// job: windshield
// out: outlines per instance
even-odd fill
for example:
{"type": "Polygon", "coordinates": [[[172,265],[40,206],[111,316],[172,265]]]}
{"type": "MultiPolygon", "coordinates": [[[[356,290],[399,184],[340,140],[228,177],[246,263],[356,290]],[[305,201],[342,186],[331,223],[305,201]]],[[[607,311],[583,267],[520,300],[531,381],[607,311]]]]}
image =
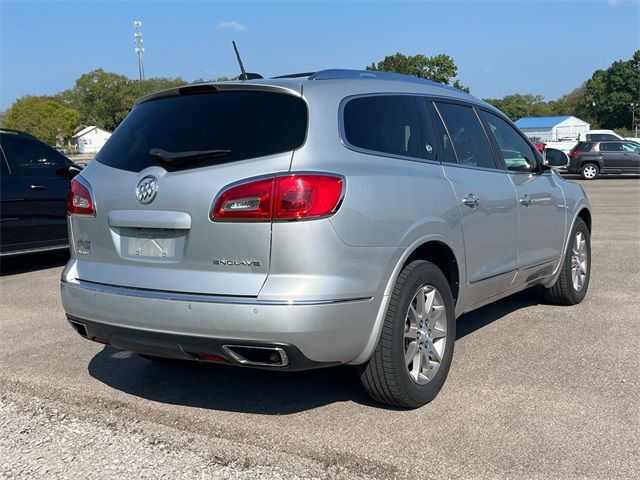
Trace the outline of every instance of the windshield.
{"type": "Polygon", "coordinates": [[[115,168],[138,172],[152,165],[160,165],[169,170],[201,167],[270,155],[290,151],[300,147],[304,143],[307,127],[307,109],[303,99],[292,95],[254,90],[230,90],[210,93],[165,97],[142,103],[133,108],[95,158],[99,162],[115,168]],[[203,161],[166,163],[150,153],[153,149],[178,155],[182,152],[230,151],[224,155],[211,155],[203,161]]]}

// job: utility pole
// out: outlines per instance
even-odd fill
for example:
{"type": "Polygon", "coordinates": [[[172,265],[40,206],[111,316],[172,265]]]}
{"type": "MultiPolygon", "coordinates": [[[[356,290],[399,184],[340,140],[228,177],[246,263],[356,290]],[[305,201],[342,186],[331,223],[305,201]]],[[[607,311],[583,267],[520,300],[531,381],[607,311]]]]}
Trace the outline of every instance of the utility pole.
{"type": "Polygon", "coordinates": [[[137,54],[138,59],[139,73],[139,80],[145,80],[144,69],[142,55],[144,51],[142,34],[140,30],[142,25],[141,21],[137,20],[133,22],[134,34],[135,50],[137,54]]]}

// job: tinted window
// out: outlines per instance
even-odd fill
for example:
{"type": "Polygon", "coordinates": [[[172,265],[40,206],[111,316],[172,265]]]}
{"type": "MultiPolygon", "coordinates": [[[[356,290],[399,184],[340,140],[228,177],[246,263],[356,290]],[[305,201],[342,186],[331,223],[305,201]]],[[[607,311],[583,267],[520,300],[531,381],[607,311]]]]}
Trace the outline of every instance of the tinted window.
{"type": "Polygon", "coordinates": [[[613,135],[609,134],[587,134],[585,138],[589,141],[614,141],[619,140],[619,138],[613,135]]]}
{"type": "Polygon", "coordinates": [[[583,152],[590,152],[594,144],[593,142],[581,142],[574,148],[578,151],[583,152]]]}
{"type": "Polygon", "coordinates": [[[441,157],[440,160],[444,163],[457,163],[457,161],[451,140],[438,114],[436,112],[435,117],[436,142],[441,153],[441,157]]]}
{"type": "MultiPolygon", "coordinates": [[[[236,90],[166,97],[142,103],[133,108],[96,157],[99,162],[117,168],[136,172],[157,164],[157,160],[148,154],[151,149],[157,148],[174,153],[213,150],[231,150],[230,154],[184,165],[179,168],[193,168],[270,155],[294,150],[304,143],[307,126],[307,109],[303,100],[292,95],[268,92],[236,90]]],[[[161,164],[170,171],[178,167],[161,164]]]]}
{"type": "Polygon", "coordinates": [[[622,143],[616,142],[612,142],[610,143],[601,143],[600,146],[600,151],[605,152],[618,152],[622,151],[622,143]]]}
{"type": "Polygon", "coordinates": [[[482,126],[473,109],[470,107],[454,104],[436,103],[437,107],[443,119],[452,142],[459,165],[475,167],[496,168],[491,148],[482,126]]]}
{"type": "Polygon", "coordinates": [[[423,157],[421,150],[421,143],[420,118],[416,99],[411,96],[394,95],[396,96],[376,96],[355,98],[349,101],[344,107],[344,127],[346,139],[350,145],[373,151],[398,155],[416,157],[423,157]]]}
{"type": "Polygon", "coordinates": [[[3,175],[7,175],[10,173],[8,169],[8,167],[3,153],[0,149],[0,173],[3,175]]]}
{"type": "Polygon", "coordinates": [[[63,156],[51,147],[31,139],[15,135],[3,135],[2,140],[3,150],[7,151],[7,159],[12,172],[14,174],[26,176],[54,176],[58,175],[63,176],[67,174],[67,164],[63,156]]]}
{"type": "Polygon", "coordinates": [[[508,170],[512,171],[525,172],[533,170],[536,165],[535,157],[532,148],[514,128],[501,118],[493,114],[482,111],[481,113],[488,125],[490,130],[495,138],[506,166],[508,170]]]}

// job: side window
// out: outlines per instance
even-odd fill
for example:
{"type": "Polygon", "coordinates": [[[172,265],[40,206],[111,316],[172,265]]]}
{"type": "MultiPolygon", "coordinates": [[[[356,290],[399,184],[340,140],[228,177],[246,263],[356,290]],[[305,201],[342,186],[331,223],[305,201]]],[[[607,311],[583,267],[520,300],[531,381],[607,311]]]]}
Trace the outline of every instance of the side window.
{"type": "Polygon", "coordinates": [[[593,142],[580,142],[577,147],[575,147],[577,151],[584,152],[590,152],[594,144],[593,142]]]}
{"type": "Polygon", "coordinates": [[[632,142],[628,142],[623,144],[623,150],[627,152],[631,152],[640,153],[640,144],[637,144],[632,142]]]}
{"type": "Polygon", "coordinates": [[[533,150],[520,134],[510,125],[505,121],[499,117],[483,110],[481,114],[486,122],[496,141],[501,154],[508,170],[518,172],[528,172],[534,170],[536,166],[535,156],[533,150]]]}
{"type": "Polygon", "coordinates": [[[441,155],[440,160],[444,163],[457,163],[455,152],[451,140],[443,123],[438,113],[434,111],[434,119],[435,123],[434,127],[436,138],[436,142],[441,155]]]}
{"type": "Polygon", "coordinates": [[[587,134],[585,138],[589,141],[614,141],[619,140],[619,138],[611,134],[587,134]]]}
{"type": "Polygon", "coordinates": [[[40,177],[63,176],[67,170],[67,165],[62,155],[53,149],[33,140],[16,136],[6,136],[3,145],[8,145],[13,154],[8,157],[9,163],[13,174],[40,177]]]}
{"type": "Polygon", "coordinates": [[[345,136],[348,143],[356,147],[378,152],[411,157],[425,158],[421,144],[420,117],[416,100],[413,96],[399,95],[378,95],[380,96],[361,97],[350,100],[345,106],[343,115],[345,136]]]}
{"type": "Polygon", "coordinates": [[[7,163],[5,158],[4,151],[0,145],[0,173],[4,176],[8,175],[10,174],[7,163]]]}
{"type": "Polygon", "coordinates": [[[482,126],[473,108],[456,104],[436,103],[437,108],[444,122],[459,164],[464,166],[490,168],[496,168],[491,148],[482,126]]]}
{"type": "Polygon", "coordinates": [[[616,142],[610,142],[604,143],[604,142],[600,144],[600,151],[603,152],[619,152],[623,150],[622,147],[622,143],[616,142]]]}

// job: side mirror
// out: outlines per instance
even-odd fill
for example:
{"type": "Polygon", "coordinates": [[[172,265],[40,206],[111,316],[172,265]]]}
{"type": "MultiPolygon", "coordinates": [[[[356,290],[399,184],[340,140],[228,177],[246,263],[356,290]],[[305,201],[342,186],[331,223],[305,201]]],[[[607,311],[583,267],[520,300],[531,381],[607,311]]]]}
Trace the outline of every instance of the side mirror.
{"type": "Polygon", "coordinates": [[[563,152],[559,150],[550,148],[544,150],[543,154],[544,164],[549,167],[555,168],[568,166],[569,162],[569,157],[563,152]]]}

